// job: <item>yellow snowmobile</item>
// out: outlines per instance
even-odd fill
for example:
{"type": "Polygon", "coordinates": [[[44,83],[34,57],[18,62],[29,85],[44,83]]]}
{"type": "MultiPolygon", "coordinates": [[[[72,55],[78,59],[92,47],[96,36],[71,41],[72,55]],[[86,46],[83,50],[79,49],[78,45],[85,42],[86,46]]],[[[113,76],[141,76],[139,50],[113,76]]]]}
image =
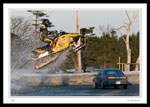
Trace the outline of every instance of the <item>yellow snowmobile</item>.
{"type": "Polygon", "coordinates": [[[47,45],[36,49],[32,51],[32,52],[34,56],[32,59],[33,60],[37,62],[35,65],[35,68],[38,69],[39,69],[54,61],[55,60],[60,56],[61,52],[62,51],[70,47],[71,47],[71,52],[76,52],[83,48],[84,46],[85,48],[86,42],[86,37],[83,35],[76,33],[70,33],[63,32],[59,33],[59,37],[58,35],[55,39],[54,37],[53,43],[51,43],[47,45]],[[81,41],[79,46],[77,43],[79,39],[79,37],[81,41]]]}

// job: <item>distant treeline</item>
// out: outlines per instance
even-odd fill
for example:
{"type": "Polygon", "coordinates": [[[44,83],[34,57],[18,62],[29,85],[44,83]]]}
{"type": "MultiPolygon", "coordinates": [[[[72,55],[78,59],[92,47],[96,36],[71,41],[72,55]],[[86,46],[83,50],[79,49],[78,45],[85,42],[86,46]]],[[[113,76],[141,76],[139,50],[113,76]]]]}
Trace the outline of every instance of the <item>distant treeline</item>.
{"type": "MultiPolygon", "coordinates": [[[[119,65],[117,64],[119,61],[119,56],[121,60],[121,63],[126,63],[127,61],[127,56],[126,47],[124,42],[122,38],[123,37],[118,37],[116,34],[115,36],[110,34],[104,34],[100,37],[95,36],[93,37],[88,37],[88,39],[87,46],[86,46],[84,54],[86,63],[86,67],[89,68],[96,68],[100,69],[107,68],[118,68],[119,65]]],[[[136,63],[137,58],[139,55],[139,32],[136,33],[138,34],[134,34],[130,35],[130,39],[131,57],[131,63],[136,63]]],[[[76,57],[76,55],[71,55],[63,66],[63,67],[68,68],[75,68],[74,60],[72,59],[76,59],[71,57],[76,57]]],[[[131,70],[133,70],[135,69],[135,65],[131,65],[131,70]]],[[[124,36],[126,36],[125,34],[124,36]]]]}

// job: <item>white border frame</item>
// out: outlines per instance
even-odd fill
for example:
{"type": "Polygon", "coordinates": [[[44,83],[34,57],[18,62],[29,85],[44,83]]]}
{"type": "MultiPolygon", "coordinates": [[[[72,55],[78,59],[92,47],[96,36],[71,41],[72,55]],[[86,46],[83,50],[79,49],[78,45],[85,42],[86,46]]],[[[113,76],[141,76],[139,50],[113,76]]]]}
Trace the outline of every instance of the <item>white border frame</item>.
{"type": "Polygon", "coordinates": [[[3,34],[4,40],[3,38],[4,44],[4,49],[3,53],[4,57],[3,61],[4,65],[3,77],[4,77],[3,82],[4,86],[3,87],[4,92],[3,97],[4,103],[147,103],[147,61],[146,63],[147,59],[147,4],[128,4],[130,3],[124,4],[93,4],[77,4],[79,3],[74,4],[68,3],[70,4],[44,4],[46,3],[40,4],[19,4],[21,3],[16,4],[12,4],[6,3],[8,4],[3,4],[3,28],[4,36],[3,34]],[[131,9],[140,8],[141,10],[142,15],[141,16],[141,21],[140,26],[141,24],[140,43],[140,61],[141,63],[140,68],[142,72],[140,74],[140,97],[116,97],[114,96],[113,98],[105,96],[103,97],[96,97],[98,96],[91,97],[85,96],[87,97],[81,97],[83,96],[77,97],[61,97],[63,96],[57,97],[54,96],[50,97],[12,97],[9,95],[10,89],[10,63],[10,44],[9,21],[10,23],[9,14],[9,9],[13,9],[11,8],[20,9],[48,9],[57,9],[63,8],[66,9],[72,8],[71,9],[89,8],[94,9],[112,9],[110,8],[116,9],[120,9],[124,8],[131,9]]]}

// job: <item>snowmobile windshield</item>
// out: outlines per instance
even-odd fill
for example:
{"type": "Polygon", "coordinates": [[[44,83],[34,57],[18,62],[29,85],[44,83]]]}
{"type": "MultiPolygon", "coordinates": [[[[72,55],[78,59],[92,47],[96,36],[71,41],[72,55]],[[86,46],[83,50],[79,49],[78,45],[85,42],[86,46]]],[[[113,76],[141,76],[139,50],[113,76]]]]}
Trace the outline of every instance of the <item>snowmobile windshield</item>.
{"type": "Polygon", "coordinates": [[[66,32],[61,30],[60,33],[60,35],[69,34],[66,32]]]}
{"type": "Polygon", "coordinates": [[[53,26],[51,22],[46,26],[49,27],[54,27],[54,24],[53,26]]]}

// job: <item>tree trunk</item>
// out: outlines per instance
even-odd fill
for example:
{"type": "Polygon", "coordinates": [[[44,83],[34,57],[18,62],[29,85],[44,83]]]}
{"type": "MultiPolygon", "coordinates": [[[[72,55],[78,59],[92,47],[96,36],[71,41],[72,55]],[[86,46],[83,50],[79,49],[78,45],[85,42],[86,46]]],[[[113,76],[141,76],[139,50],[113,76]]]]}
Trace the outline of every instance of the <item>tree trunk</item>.
{"type": "Polygon", "coordinates": [[[136,62],[135,71],[139,71],[139,55],[136,62]]]}
{"type": "Polygon", "coordinates": [[[126,45],[127,55],[127,64],[125,70],[126,71],[130,71],[130,67],[131,59],[131,51],[129,42],[130,28],[128,28],[126,39],[126,43],[125,41],[126,45]]]}
{"type": "Polygon", "coordinates": [[[127,49],[127,65],[125,69],[127,70],[125,71],[130,71],[130,67],[131,59],[131,49],[129,49],[131,48],[127,49]]]}
{"type": "Polygon", "coordinates": [[[106,61],[104,61],[103,64],[103,69],[106,69],[106,61]]]}

